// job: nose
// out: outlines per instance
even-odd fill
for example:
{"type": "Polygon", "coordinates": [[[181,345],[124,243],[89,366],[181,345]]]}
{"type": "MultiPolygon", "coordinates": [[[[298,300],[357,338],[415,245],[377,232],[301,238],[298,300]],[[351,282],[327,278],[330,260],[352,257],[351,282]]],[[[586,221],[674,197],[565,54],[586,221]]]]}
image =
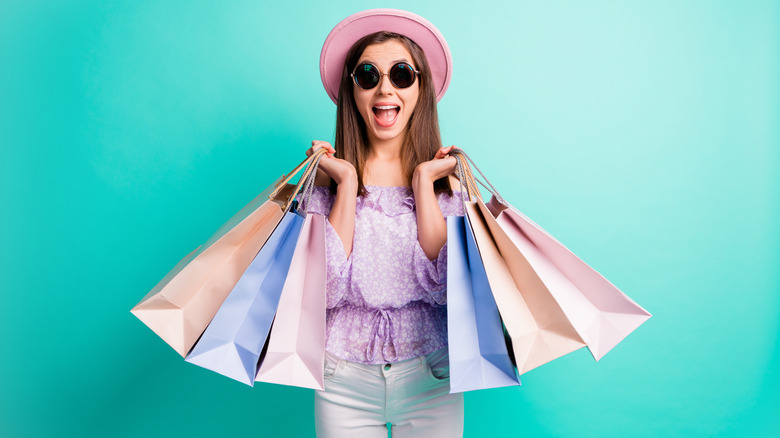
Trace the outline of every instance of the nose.
{"type": "Polygon", "coordinates": [[[389,79],[389,74],[381,74],[379,82],[377,86],[377,90],[378,94],[390,94],[394,90],[394,86],[392,84],[389,79]]]}

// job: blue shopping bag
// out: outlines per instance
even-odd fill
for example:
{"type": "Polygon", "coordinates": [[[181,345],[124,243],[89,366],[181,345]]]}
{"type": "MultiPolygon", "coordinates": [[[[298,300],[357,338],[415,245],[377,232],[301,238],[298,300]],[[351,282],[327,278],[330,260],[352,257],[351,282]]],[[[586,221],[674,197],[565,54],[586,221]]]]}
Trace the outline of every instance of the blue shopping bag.
{"type": "Polygon", "coordinates": [[[521,384],[509,357],[505,341],[501,319],[489,285],[485,270],[468,219],[462,216],[448,216],[447,221],[447,307],[450,374],[450,393],[517,385],[521,384]]]}
{"type": "Polygon", "coordinates": [[[187,361],[247,384],[253,386],[260,356],[270,330],[291,263],[293,255],[305,218],[299,214],[294,203],[231,291],[202,335],[186,358],[187,361]]]}

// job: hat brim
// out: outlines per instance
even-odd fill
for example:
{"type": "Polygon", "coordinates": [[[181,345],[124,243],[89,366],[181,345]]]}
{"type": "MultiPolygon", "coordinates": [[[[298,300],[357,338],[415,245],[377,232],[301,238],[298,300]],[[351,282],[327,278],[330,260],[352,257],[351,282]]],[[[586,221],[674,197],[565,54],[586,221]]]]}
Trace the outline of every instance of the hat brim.
{"type": "Polygon", "coordinates": [[[336,25],[325,40],[320,57],[320,68],[321,78],[326,91],[335,104],[337,102],[341,76],[347,53],[354,43],[364,36],[380,31],[394,32],[408,37],[421,47],[425,54],[431,71],[437,102],[441,100],[449,85],[452,72],[452,60],[449,48],[442,34],[429,22],[420,16],[406,11],[394,9],[371,9],[351,15],[336,25]]]}

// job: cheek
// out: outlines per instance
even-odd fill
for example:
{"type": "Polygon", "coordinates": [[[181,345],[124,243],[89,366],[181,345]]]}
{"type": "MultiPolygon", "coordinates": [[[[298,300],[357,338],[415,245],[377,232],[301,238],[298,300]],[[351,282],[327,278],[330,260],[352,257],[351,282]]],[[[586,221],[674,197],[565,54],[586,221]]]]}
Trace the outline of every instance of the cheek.
{"type": "Polygon", "coordinates": [[[359,95],[353,95],[354,97],[355,103],[359,113],[366,122],[370,112],[367,101],[365,99],[361,99],[359,95]]]}
{"type": "Polygon", "coordinates": [[[415,90],[414,92],[410,92],[408,96],[407,96],[405,100],[407,109],[408,116],[410,117],[416,109],[419,103],[419,91],[415,90]]]}

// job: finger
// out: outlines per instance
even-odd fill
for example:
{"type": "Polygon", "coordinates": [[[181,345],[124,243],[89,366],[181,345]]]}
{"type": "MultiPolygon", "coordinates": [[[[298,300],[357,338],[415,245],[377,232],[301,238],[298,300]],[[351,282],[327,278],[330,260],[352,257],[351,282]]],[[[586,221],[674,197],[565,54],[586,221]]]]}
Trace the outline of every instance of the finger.
{"type": "Polygon", "coordinates": [[[313,155],[313,154],[319,147],[318,145],[319,141],[315,140],[314,140],[310,143],[312,144],[311,148],[310,148],[306,151],[306,155],[309,156],[313,155]]]}
{"type": "Polygon", "coordinates": [[[331,144],[325,141],[313,140],[312,143],[312,147],[318,146],[323,147],[331,148],[332,147],[331,144]]]}
{"type": "Polygon", "coordinates": [[[322,148],[326,149],[329,153],[334,154],[336,152],[332,145],[330,143],[323,141],[316,141],[316,140],[312,142],[312,150],[316,151],[317,149],[322,148]]]}
{"type": "Polygon", "coordinates": [[[447,156],[449,152],[449,148],[442,148],[437,151],[436,158],[443,158],[447,156]]]}
{"type": "Polygon", "coordinates": [[[307,156],[310,156],[320,149],[324,149],[331,154],[335,152],[331,145],[327,142],[315,140],[312,143],[312,147],[306,152],[307,156]]]}
{"type": "Polygon", "coordinates": [[[314,146],[305,152],[307,156],[311,156],[318,150],[323,148],[320,146],[314,146]]]}
{"type": "Polygon", "coordinates": [[[446,146],[448,147],[443,147],[438,150],[437,153],[437,157],[442,158],[450,153],[454,146],[446,146]]]}
{"type": "Polygon", "coordinates": [[[325,149],[325,156],[333,158],[336,152],[334,148],[328,145],[326,146],[324,145],[320,147],[323,149],[325,149]]]}

